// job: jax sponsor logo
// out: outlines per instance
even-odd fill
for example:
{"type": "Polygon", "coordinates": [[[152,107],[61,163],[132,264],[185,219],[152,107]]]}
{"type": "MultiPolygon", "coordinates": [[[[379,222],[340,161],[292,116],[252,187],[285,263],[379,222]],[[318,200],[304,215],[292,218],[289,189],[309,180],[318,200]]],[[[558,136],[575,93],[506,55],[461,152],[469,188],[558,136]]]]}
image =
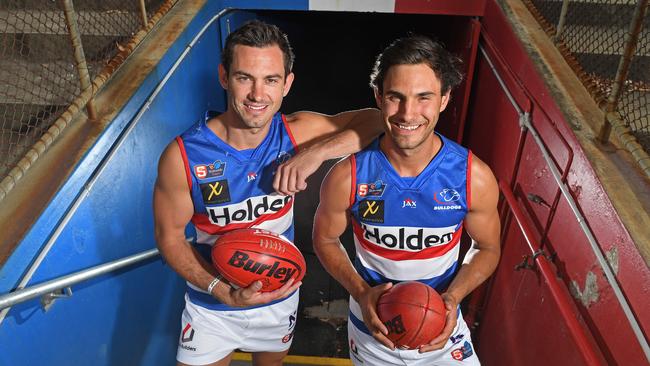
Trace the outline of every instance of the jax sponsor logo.
{"type": "Polygon", "coordinates": [[[365,196],[374,197],[381,197],[385,191],[386,185],[380,180],[373,183],[362,183],[358,185],[357,193],[361,197],[367,197],[365,196]]]}
{"type": "Polygon", "coordinates": [[[461,198],[459,193],[455,190],[450,188],[446,188],[434,194],[434,201],[438,204],[434,206],[434,210],[459,210],[463,207],[459,205],[458,202],[461,198]]]}
{"type": "Polygon", "coordinates": [[[247,175],[247,182],[249,182],[253,181],[257,179],[257,173],[253,172],[249,172],[247,175]]]}
{"type": "Polygon", "coordinates": [[[194,166],[194,173],[198,179],[204,179],[222,176],[224,174],[226,163],[218,160],[213,163],[209,164],[200,164],[194,166]]]}
{"type": "Polygon", "coordinates": [[[291,200],[291,196],[273,196],[265,195],[261,196],[252,197],[242,202],[226,206],[212,207],[206,207],[209,219],[212,224],[221,226],[225,226],[231,223],[246,223],[255,221],[263,215],[276,213],[285,207],[291,200]]]}
{"type": "Polygon", "coordinates": [[[364,200],[359,203],[359,209],[358,213],[361,220],[372,222],[383,223],[384,221],[384,200],[364,200]]]}
{"type": "Polygon", "coordinates": [[[205,204],[218,204],[223,203],[230,202],[231,199],[229,191],[228,181],[225,180],[218,181],[200,184],[200,188],[202,193],[202,197],[205,204]]]}
{"type": "Polygon", "coordinates": [[[374,226],[360,223],[363,233],[363,238],[369,242],[385,248],[400,250],[412,251],[416,252],[430,247],[448,244],[453,240],[455,226],[440,228],[421,228],[401,227],[379,226],[374,226]]]}
{"type": "Polygon", "coordinates": [[[409,208],[416,208],[416,201],[413,200],[409,198],[406,198],[404,201],[403,199],[402,208],[408,207],[409,208]]]}

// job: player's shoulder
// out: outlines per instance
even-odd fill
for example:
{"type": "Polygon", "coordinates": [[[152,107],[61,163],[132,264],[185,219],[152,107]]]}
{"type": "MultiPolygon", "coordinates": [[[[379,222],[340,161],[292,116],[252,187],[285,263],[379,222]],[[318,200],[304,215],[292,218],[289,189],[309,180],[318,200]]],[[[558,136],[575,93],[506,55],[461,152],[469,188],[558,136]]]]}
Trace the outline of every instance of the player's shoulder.
{"type": "Polygon", "coordinates": [[[342,179],[348,178],[349,179],[351,171],[351,167],[353,163],[354,157],[353,155],[350,155],[341,159],[333,165],[328,174],[328,178],[336,181],[342,179]]]}
{"type": "Polygon", "coordinates": [[[316,122],[320,120],[326,120],[329,116],[320,113],[308,111],[300,111],[284,115],[284,119],[288,124],[293,125],[298,125],[308,123],[312,123],[316,122]]]}
{"type": "Polygon", "coordinates": [[[471,175],[471,179],[472,195],[476,194],[480,196],[489,195],[498,195],[498,185],[495,177],[490,167],[483,161],[475,155],[472,154],[471,175]]]}

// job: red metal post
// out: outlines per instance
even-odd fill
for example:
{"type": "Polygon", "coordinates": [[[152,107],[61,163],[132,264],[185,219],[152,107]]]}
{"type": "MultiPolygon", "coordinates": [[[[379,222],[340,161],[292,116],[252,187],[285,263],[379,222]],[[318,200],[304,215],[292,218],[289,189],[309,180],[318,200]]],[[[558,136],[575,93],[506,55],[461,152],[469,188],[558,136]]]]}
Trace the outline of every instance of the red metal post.
{"type": "Polygon", "coordinates": [[[583,327],[578,320],[574,311],[571,306],[571,300],[566,291],[561,287],[547,258],[543,255],[539,255],[540,251],[540,245],[536,242],[535,237],[517,203],[513,193],[504,181],[500,181],[499,186],[507,202],[516,221],[522,232],[531,251],[534,255],[535,261],[554,299],[571,335],[575,341],[578,348],[587,365],[599,365],[603,364],[603,358],[600,353],[594,347],[583,327]]]}

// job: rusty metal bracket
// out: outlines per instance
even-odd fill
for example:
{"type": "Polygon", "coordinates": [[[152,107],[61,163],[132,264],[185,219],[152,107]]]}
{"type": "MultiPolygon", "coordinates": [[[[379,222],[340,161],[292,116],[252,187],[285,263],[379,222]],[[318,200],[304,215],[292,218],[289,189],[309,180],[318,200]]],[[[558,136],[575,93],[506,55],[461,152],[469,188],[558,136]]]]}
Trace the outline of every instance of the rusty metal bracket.
{"type": "Polygon", "coordinates": [[[528,193],[527,196],[528,200],[539,205],[549,208],[551,208],[551,206],[540,196],[533,193],[528,193]]]}
{"type": "Polygon", "coordinates": [[[535,267],[533,265],[528,263],[529,257],[528,255],[524,255],[523,257],[522,255],[522,262],[514,266],[514,270],[517,271],[521,270],[522,269],[531,269],[535,267]]]}
{"type": "Polygon", "coordinates": [[[68,298],[72,297],[72,291],[71,287],[66,287],[55,291],[51,292],[42,296],[41,299],[41,304],[44,310],[48,311],[49,309],[57,299],[68,298]]]}
{"type": "Polygon", "coordinates": [[[547,254],[545,253],[543,249],[539,249],[531,255],[526,255],[522,256],[522,262],[514,266],[514,271],[518,271],[522,269],[532,269],[536,268],[535,261],[537,257],[542,256],[548,260],[551,261],[551,260],[547,254]],[[530,262],[529,264],[529,260],[530,258],[530,262]]]}

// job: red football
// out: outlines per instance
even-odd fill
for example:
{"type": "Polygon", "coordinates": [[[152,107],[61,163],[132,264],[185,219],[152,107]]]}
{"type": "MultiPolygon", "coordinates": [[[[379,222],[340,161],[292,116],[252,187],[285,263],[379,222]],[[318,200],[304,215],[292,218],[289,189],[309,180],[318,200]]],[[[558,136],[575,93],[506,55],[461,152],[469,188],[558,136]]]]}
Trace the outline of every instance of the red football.
{"type": "Polygon", "coordinates": [[[446,321],[446,309],[442,298],[433,288],[420,282],[414,281],[407,281],[395,285],[379,297],[377,305],[377,312],[380,319],[386,326],[389,332],[387,336],[397,347],[404,349],[415,349],[428,343],[441,333],[446,321]]]}
{"type": "Polygon", "coordinates": [[[247,287],[256,280],[261,281],[263,285],[261,291],[268,292],[279,288],[293,277],[295,283],[304,277],[306,270],[306,266],[304,258],[299,250],[295,245],[285,238],[269,231],[258,229],[241,229],[229,232],[219,237],[212,248],[211,254],[213,265],[230,283],[239,287],[247,287]]]}

